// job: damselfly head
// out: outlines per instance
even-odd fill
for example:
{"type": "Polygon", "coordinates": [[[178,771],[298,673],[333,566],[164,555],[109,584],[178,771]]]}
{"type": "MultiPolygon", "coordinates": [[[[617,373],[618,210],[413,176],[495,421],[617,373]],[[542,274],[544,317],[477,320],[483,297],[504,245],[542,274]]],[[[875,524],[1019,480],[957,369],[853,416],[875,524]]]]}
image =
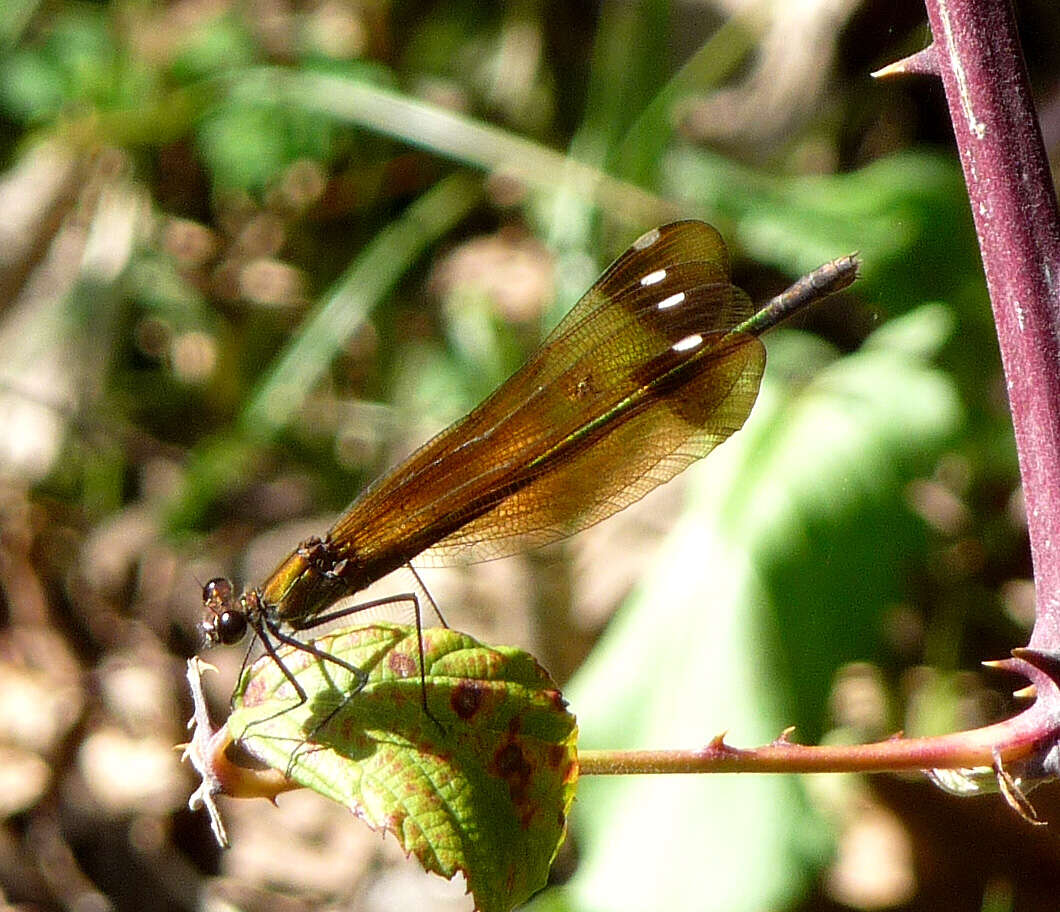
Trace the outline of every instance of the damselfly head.
{"type": "Polygon", "coordinates": [[[240,601],[237,605],[234,587],[230,581],[224,578],[216,578],[209,581],[203,588],[203,616],[200,626],[206,646],[235,644],[245,636],[248,626],[247,612],[240,601]]]}

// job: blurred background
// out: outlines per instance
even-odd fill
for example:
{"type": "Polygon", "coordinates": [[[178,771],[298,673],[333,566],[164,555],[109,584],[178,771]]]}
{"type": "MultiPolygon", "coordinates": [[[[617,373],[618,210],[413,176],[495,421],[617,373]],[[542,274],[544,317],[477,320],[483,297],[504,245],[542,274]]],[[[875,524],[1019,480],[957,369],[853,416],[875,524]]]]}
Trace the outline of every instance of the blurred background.
{"type": "MultiPolygon", "coordinates": [[[[736,282],[761,301],[824,260],[860,250],[864,275],[854,288],[771,334],[764,390],[748,426],[708,459],[619,516],[560,546],[427,578],[451,625],[487,641],[529,648],[563,685],[587,747],[696,747],[725,729],[733,745],[765,743],[793,724],[795,740],[844,742],[972,727],[1016,712],[1018,681],[979,666],[1026,642],[1035,610],[1022,501],[993,325],[941,88],[925,77],[876,83],[868,73],[929,42],[922,8],[915,0],[403,2],[399,0],[1,0],[0,25],[0,888],[6,906],[31,909],[470,909],[463,887],[429,876],[347,812],[310,793],[221,804],[234,848],[220,852],[202,815],[185,807],[196,780],[172,746],[186,739],[185,659],[197,651],[201,582],[221,573],[255,585],[297,541],[324,530],[365,482],[471,407],[514,369],[612,258],[645,229],[680,216],[706,218],[728,238],[736,282]]],[[[966,910],[1055,909],[1060,881],[1060,841],[1052,828],[1029,828],[996,797],[955,799],[916,777],[720,777],[583,781],[551,886],[532,903],[539,909],[966,910]]],[[[1060,154],[1060,8],[1045,0],[1019,0],[1018,13],[1049,152],[1060,154]]],[[[209,684],[215,718],[222,720],[242,654],[215,649],[209,684]]],[[[1060,821],[1056,788],[1032,796],[1042,817],[1060,821]]]]}

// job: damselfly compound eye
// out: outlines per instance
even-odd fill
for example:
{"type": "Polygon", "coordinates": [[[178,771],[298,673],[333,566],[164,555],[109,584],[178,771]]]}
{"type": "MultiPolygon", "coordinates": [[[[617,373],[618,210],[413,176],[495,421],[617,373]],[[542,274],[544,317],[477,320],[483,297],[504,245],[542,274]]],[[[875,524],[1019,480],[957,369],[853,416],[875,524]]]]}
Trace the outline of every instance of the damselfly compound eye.
{"type": "Polygon", "coordinates": [[[226,645],[232,645],[241,641],[247,632],[248,622],[245,612],[238,610],[223,611],[218,617],[214,629],[214,635],[219,643],[226,645]]]}

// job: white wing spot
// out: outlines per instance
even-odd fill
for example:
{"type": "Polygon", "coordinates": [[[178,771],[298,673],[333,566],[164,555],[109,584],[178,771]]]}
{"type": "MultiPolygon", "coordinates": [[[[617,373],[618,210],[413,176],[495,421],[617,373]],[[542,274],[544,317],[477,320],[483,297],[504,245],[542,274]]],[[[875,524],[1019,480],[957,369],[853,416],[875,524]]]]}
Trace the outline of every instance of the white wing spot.
{"type": "Polygon", "coordinates": [[[684,302],[686,298],[686,292],[680,292],[672,295],[657,303],[657,309],[661,310],[671,308],[684,302]]]}
{"type": "Polygon", "coordinates": [[[644,249],[652,245],[658,241],[660,237],[660,232],[657,227],[645,233],[632,243],[632,248],[639,251],[644,249]]]}
{"type": "Polygon", "coordinates": [[[649,286],[657,284],[665,279],[667,272],[665,269],[659,269],[641,278],[640,283],[643,286],[649,286]]]}
{"type": "Polygon", "coordinates": [[[691,334],[673,345],[672,350],[676,352],[684,352],[697,348],[703,341],[703,337],[699,334],[691,334]]]}

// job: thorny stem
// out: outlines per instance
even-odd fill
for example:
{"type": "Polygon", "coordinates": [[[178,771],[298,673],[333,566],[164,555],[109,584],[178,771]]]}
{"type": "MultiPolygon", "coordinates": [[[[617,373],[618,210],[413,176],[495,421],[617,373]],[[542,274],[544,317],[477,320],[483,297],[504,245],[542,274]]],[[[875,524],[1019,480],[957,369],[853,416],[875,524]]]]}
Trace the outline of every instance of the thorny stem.
{"type": "Polygon", "coordinates": [[[929,768],[957,768],[990,767],[997,761],[1021,771],[1027,769],[1026,761],[1037,750],[1037,727],[1025,718],[1022,723],[1012,724],[1013,720],[982,728],[948,735],[906,739],[899,737],[869,744],[808,746],[789,741],[786,733],[769,745],[753,748],[737,748],[726,743],[723,736],[715,737],[707,747],[696,750],[650,750],[632,751],[610,750],[580,751],[579,756],[580,775],[600,775],[668,773],[757,773],[888,772],[929,768]],[[999,742],[1005,743],[1004,751],[996,749],[999,742]]]}
{"type": "MultiPolygon", "coordinates": [[[[976,227],[1000,345],[1019,458],[1035,578],[1037,605],[1036,622],[1030,645],[1041,650],[1060,650],[1060,288],[1060,220],[1045,150],[1034,111],[1010,0],[925,0],[934,39],[934,61],[945,88],[976,227]]],[[[1041,689],[1040,674],[1033,677],[1041,689]]]]}

